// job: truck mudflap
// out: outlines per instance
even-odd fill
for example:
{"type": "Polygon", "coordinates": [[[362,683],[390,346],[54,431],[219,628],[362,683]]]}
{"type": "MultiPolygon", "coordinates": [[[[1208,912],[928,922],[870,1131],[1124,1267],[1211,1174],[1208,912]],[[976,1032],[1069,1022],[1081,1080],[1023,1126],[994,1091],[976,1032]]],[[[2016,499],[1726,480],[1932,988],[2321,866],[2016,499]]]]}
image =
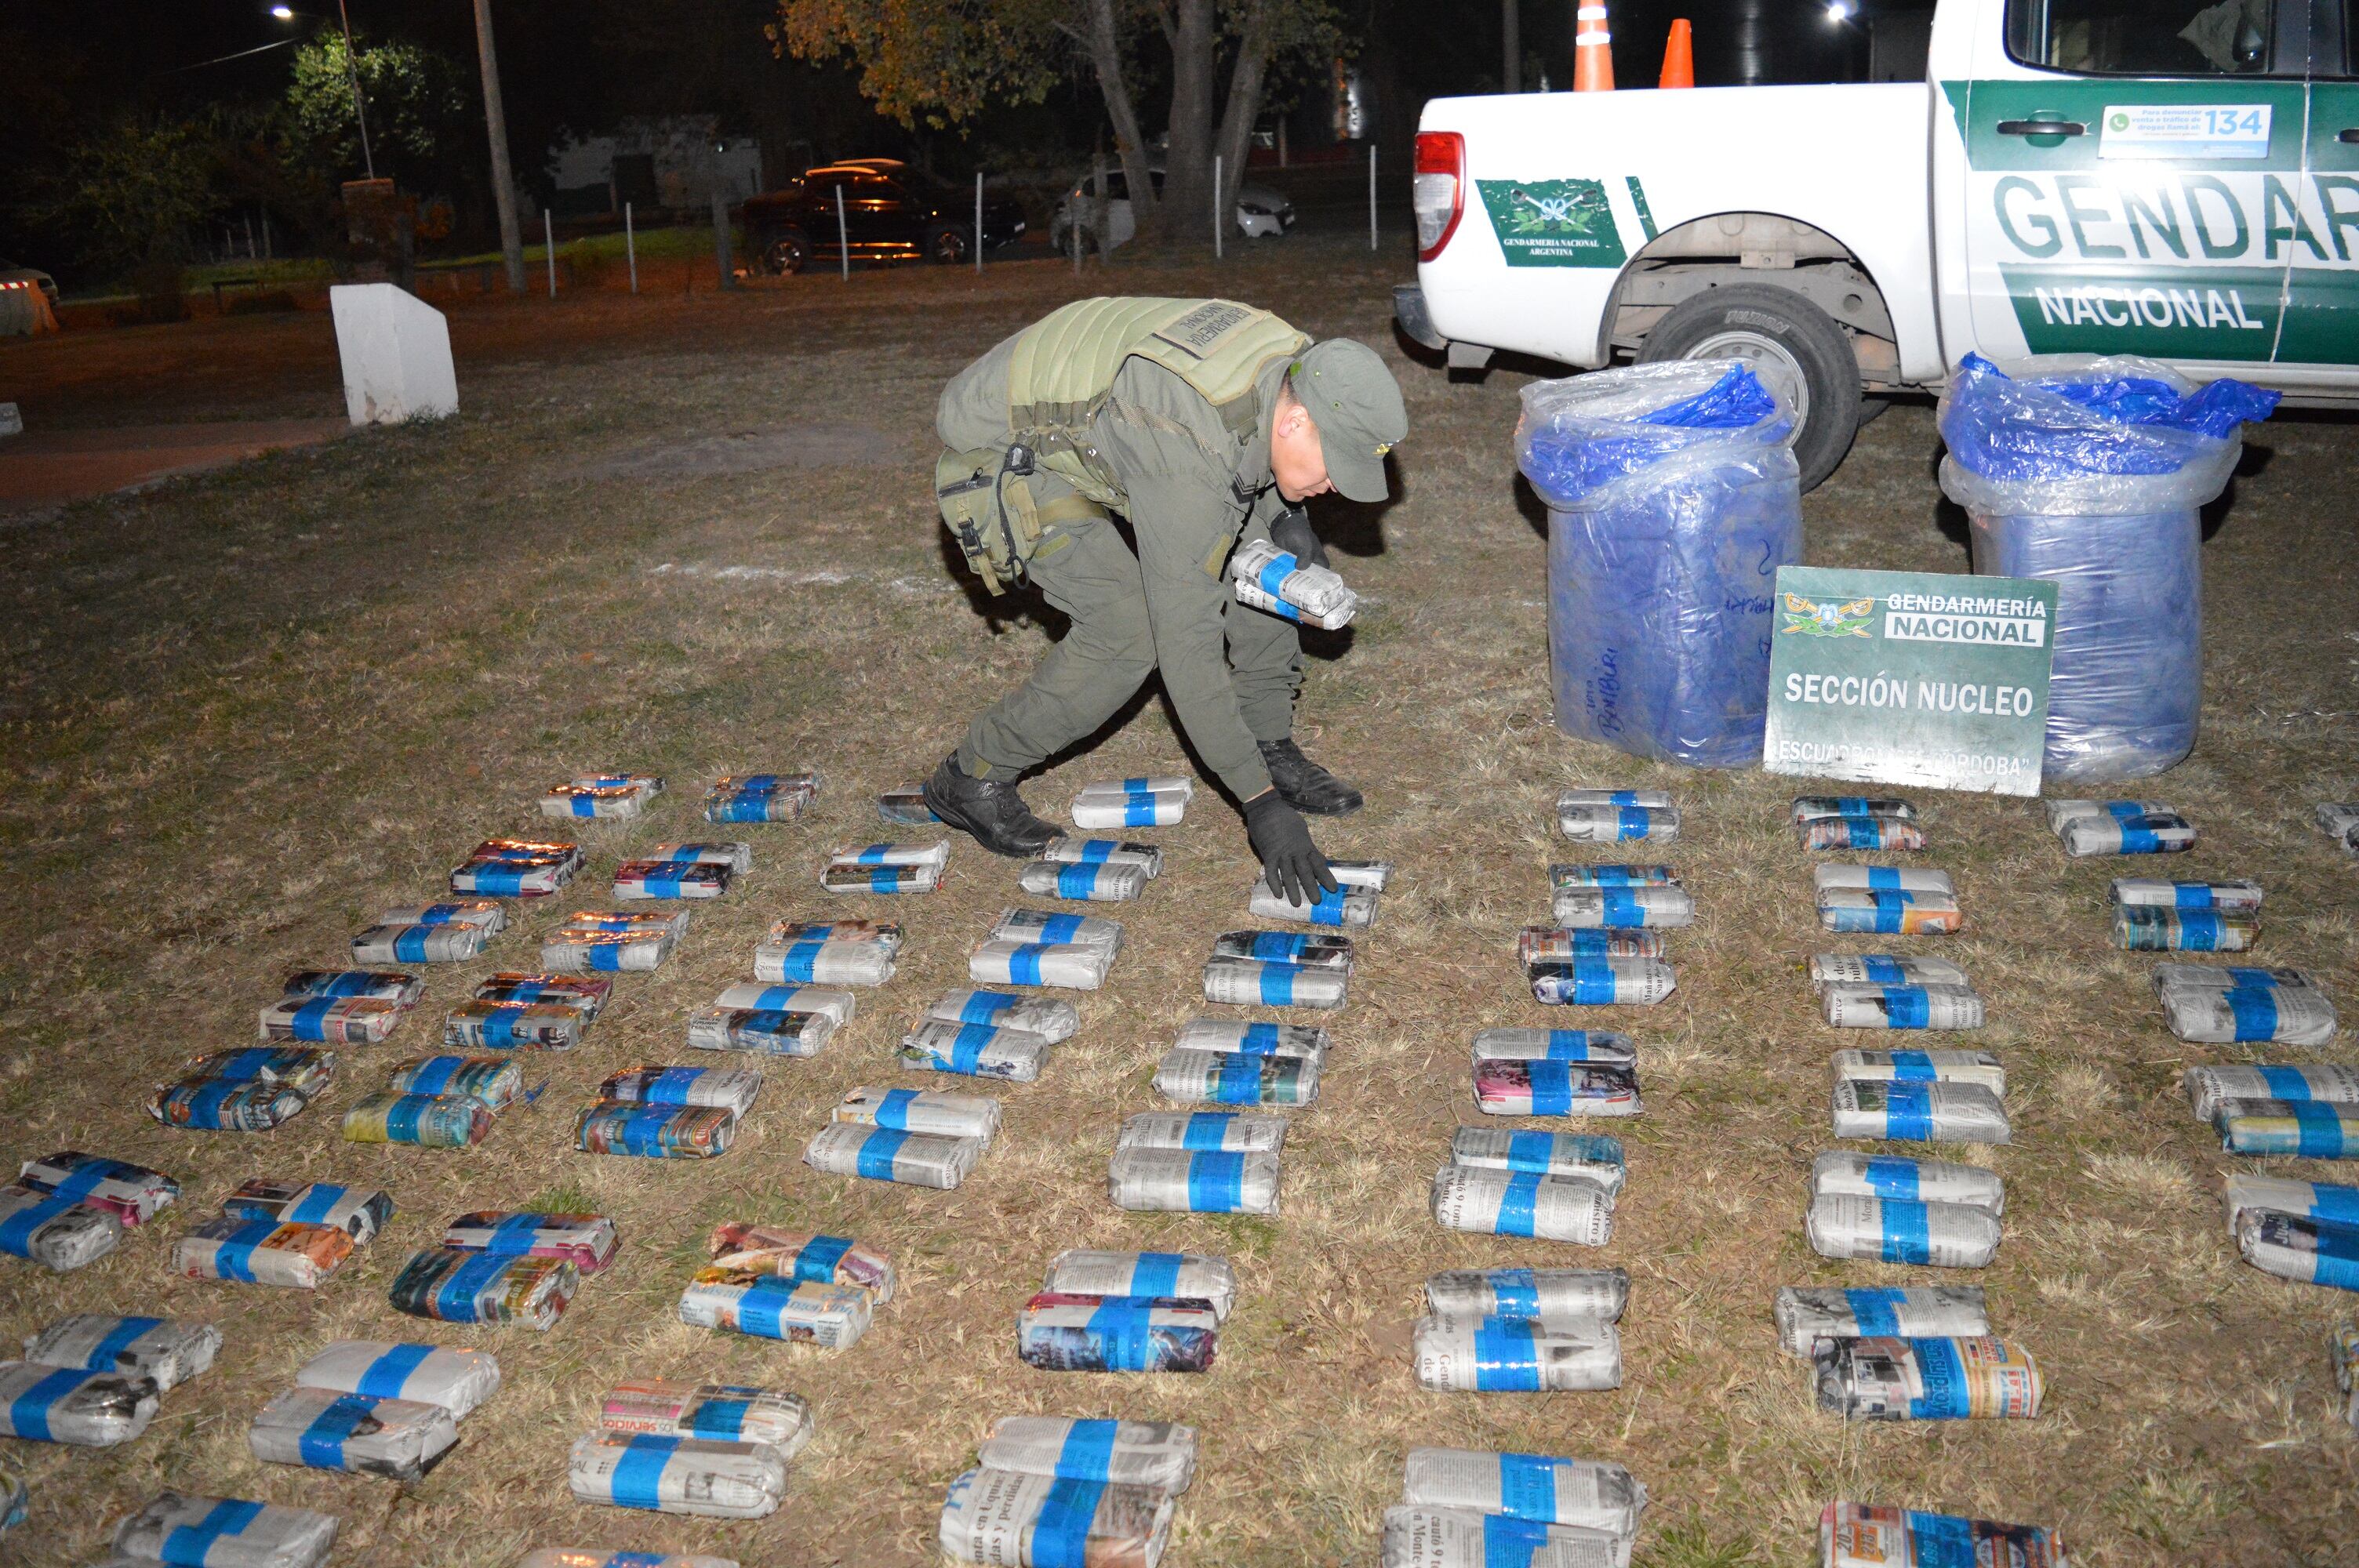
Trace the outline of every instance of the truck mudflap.
{"type": "Polygon", "coordinates": [[[1449,347],[1449,341],[1432,326],[1421,287],[1416,283],[1394,286],[1395,317],[1404,333],[1416,342],[1432,350],[1443,350],[1449,347]]]}

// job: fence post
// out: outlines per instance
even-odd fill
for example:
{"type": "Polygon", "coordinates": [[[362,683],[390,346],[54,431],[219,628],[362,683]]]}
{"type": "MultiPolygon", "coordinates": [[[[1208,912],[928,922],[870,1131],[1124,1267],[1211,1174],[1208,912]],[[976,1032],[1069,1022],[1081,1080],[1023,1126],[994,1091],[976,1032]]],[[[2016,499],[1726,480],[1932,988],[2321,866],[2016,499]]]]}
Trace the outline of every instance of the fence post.
{"type": "Polygon", "coordinates": [[[1372,139],[1368,151],[1368,189],[1369,243],[1372,253],[1378,248],[1377,231],[1377,149],[1372,139]]]}
{"type": "Polygon", "coordinates": [[[638,276],[636,271],[633,204],[627,200],[625,204],[625,211],[626,256],[628,264],[630,292],[636,296],[638,291],[638,276]]]}
{"type": "Polygon", "coordinates": [[[1214,160],[1212,189],[1212,222],[1216,261],[1223,257],[1224,225],[1223,222],[1223,157],[1217,154],[1214,160]]]}
{"type": "Polygon", "coordinates": [[[849,269],[848,232],[846,222],[844,202],[842,185],[840,180],[835,189],[835,201],[839,230],[840,275],[842,280],[848,282],[849,269]]]}
{"type": "Polygon", "coordinates": [[[973,238],[974,270],[980,276],[984,265],[984,174],[979,168],[975,176],[974,222],[973,238]]]}
{"type": "Polygon", "coordinates": [[[547,265],[548,292],[549,298],[554,299],[557,293],[557,273],[553,237],[553,221],[550,210],[544,207],[545,254],[547,265]]]}

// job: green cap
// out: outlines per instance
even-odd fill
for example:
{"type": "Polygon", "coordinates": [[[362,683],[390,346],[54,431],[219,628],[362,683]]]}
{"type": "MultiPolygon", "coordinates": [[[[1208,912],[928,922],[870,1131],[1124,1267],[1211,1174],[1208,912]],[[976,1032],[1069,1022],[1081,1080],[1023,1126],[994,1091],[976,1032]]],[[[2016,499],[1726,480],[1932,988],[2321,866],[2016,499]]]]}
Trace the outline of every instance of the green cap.
{"type": "Polygon", "coordinates": [[[1372,503],[1385,501],[1389,493],[1383,459],[1408,432],[1403,396],[1391,373],[1375,351],[1354,340],[1336,339],[1316,343],[1302,354],[1292,373],[1293,388],[1318,430],[1328,474],[1339,492],[1354,502],[1372,503]]]}

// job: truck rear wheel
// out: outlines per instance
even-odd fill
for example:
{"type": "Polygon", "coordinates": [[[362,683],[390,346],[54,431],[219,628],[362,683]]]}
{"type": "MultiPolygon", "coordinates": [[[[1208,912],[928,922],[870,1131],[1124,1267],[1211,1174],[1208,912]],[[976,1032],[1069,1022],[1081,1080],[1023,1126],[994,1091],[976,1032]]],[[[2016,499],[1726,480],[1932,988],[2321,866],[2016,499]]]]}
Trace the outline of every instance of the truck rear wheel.
{"type": "Polygon", "coordinates": [[[1695,359],[1736,359],[1792,402],[1799,427],[1793,446],[1802,490],[1808,492],[1833,472],[1847,453],[1861,420],[1860,376],[1856,359],[1845,334],[1822,309],[1798,293],[1769,286],[1734,285],[1712,288],[1686,299],[1665,315],[1639,345],[1639,362],[1695,359]]]}

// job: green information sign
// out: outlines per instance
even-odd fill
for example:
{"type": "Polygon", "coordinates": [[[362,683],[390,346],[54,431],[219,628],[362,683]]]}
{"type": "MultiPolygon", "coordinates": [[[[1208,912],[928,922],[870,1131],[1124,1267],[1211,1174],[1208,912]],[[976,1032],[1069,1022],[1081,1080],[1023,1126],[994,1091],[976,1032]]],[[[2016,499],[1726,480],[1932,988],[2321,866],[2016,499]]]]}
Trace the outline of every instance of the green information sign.
{"type": "Polygon", "coordinates": [[[1527,181],[1480,180],[1476,183],[1508,266],[1620,267],[1627,259],[1603,183],[1596,179],[1571,178],[1527,181]]]}
{"type": "Polygon", "coordinates": [[[1765,764],[1770,773],[2032,796],[2039,793],[2057,591],[2053,582],[1987,577],[1788,567],[1777,570],[1765,764]]]}

